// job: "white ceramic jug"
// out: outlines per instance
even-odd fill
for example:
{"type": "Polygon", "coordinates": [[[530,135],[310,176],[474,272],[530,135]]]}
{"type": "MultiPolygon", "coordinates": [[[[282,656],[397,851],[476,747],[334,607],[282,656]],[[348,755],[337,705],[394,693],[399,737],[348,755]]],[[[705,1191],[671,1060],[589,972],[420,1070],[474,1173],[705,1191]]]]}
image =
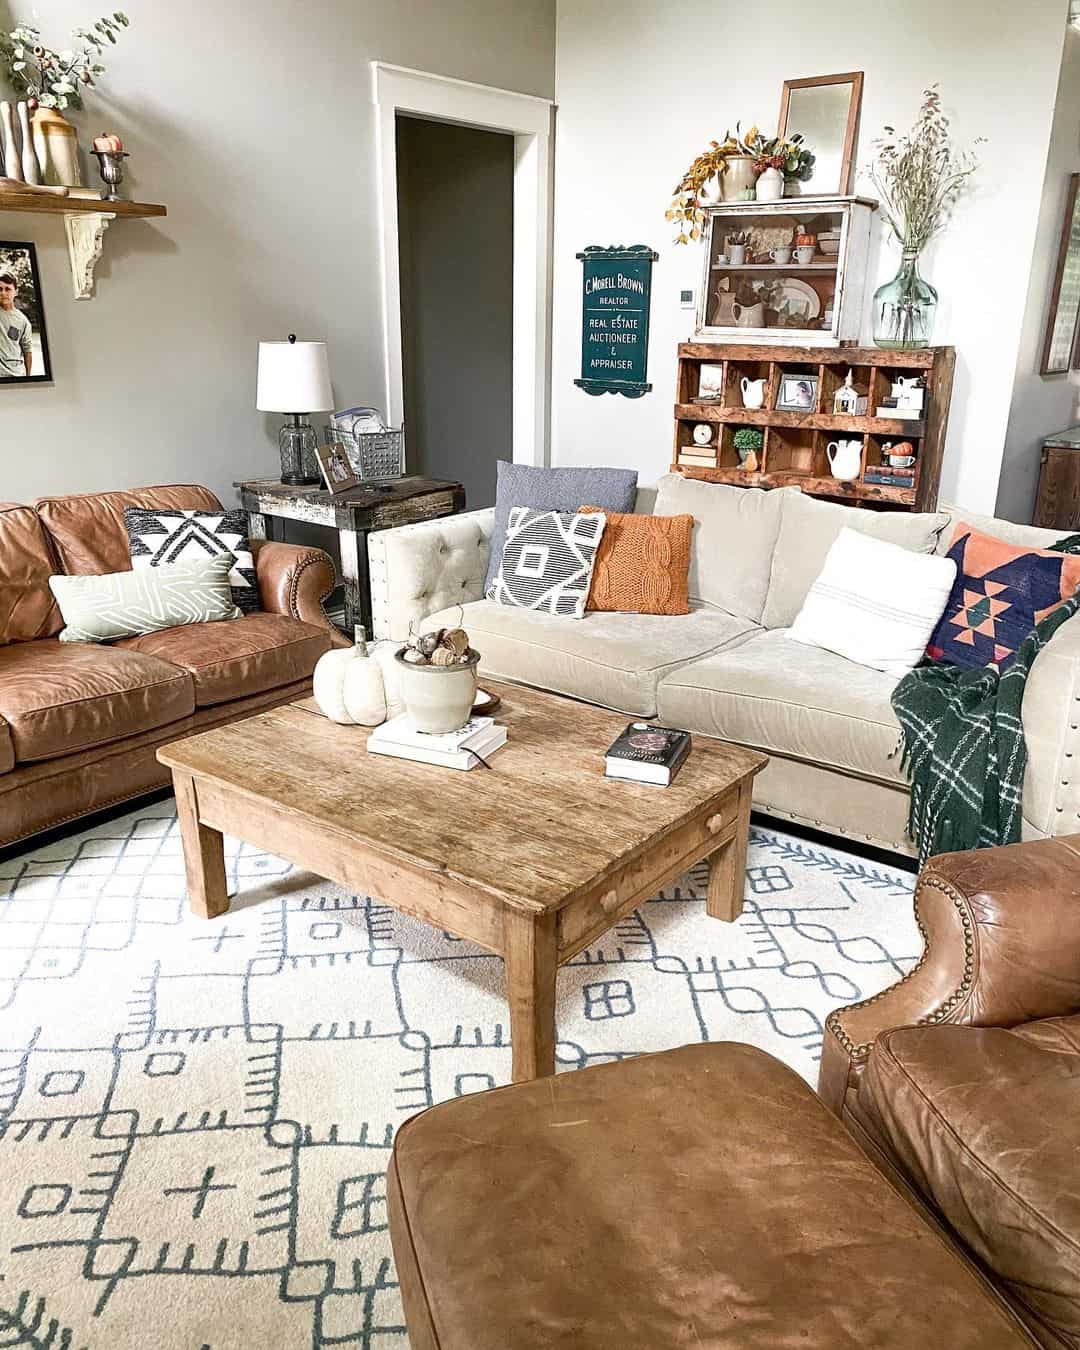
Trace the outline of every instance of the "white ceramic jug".
{"type": "Polygon", "coordinates": [[[826,449],[832,475],[837,480],[851,481],[860,477],[862,441],[856,439],[829,442],[826,449]]]}
{"type": "Polygon", "coordinates": [[[762,407],[764,402],[766,380],[762,379],[752,380],[744,376],[741,381],[741,387],[744,407],[750,409],[757,409],[762,407]]]}

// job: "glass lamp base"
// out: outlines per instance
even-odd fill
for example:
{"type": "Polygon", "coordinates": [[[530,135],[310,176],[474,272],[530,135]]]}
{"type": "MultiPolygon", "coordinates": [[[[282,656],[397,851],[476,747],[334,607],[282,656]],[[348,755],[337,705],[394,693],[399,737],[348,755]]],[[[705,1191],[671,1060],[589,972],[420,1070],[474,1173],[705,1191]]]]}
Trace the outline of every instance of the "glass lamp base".
{"type": "Polygon", "coordinates": [[[316,435],[314,428],[297,414],[292,421],[281,428],[279,435],[279,446],[281,465],[281,482],[290,485],[304,485],[319,484],[321,480],[315,455],[316,435]]]}

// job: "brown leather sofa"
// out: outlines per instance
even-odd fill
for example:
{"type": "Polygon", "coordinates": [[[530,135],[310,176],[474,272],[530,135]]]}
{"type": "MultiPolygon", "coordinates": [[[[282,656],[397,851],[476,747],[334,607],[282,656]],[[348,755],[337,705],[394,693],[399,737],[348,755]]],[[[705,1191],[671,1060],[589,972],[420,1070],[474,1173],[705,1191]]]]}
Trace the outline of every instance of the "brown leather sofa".
{"type": "Polygon", "coordinates": [[[221,510],[221,503],[208,489],[194,485],[173,485],[99,494],[40,498],[30,505],[0,504],[0,847],[93,811],[132,799],[168,783],[168,772],[154,757],[160,745],[309,693],[314,662],[333,644],[344,642],[321,608],[335,580],[332,560],[320,550],[254,540],[261,611],[231,621],[183,626],[107,644],[59,643],[62,620],[47,583],[53,573],[101,574],[130,568],[124,507],[221,510]]]}
{"type": "Polygon", "coordinates": [[[793,1072],[752,1046],[696,1045],[449,1101],[411,1119],[397,1134],[387,1183],[391,1233],[413,1350],[609,1350],[727,1350],[956,1347],[1080,1347],[1080,835],[934,859],[919,879],[916,899],[927,950],[917,970],[886,993],[830,1017],[818,1098],[793,1072]]]}

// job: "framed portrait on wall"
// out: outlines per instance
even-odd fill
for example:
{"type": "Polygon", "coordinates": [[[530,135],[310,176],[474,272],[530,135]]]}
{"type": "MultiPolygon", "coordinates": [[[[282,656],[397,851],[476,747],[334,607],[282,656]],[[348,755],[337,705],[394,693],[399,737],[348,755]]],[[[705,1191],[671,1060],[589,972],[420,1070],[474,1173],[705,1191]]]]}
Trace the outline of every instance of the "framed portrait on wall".
{"type": "Polygon", "coordinates": [[[1068,182],[1059,251],[1050,302],[1040,373],[1046,375],[1067,373],[1071,365],[1076,366],[1077,327],[1080,314],[1080,200],[1078,196],[1080,174],[1072,174],[1068,182]]]}
{"type": "Polygon", "coordinates": [[[22,384],[51,381],[52,373],[45,323],[41,284],[34,243],[0,240],[0,384],[22,384]]]}

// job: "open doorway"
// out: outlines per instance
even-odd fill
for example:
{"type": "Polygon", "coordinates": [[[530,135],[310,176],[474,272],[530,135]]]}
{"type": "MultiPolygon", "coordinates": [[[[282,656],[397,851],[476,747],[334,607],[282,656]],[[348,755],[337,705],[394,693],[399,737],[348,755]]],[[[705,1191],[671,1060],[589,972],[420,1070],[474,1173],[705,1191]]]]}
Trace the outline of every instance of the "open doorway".
{"type": "Polygon", "coordinates": [[[409,473],[463,482],[469,509],[493,505],[497,460],[512,458],[513,428],[514,249],[514,136],[508,134],[398,113],[396,117],[397,213],[404,419],[409,473]]]}

